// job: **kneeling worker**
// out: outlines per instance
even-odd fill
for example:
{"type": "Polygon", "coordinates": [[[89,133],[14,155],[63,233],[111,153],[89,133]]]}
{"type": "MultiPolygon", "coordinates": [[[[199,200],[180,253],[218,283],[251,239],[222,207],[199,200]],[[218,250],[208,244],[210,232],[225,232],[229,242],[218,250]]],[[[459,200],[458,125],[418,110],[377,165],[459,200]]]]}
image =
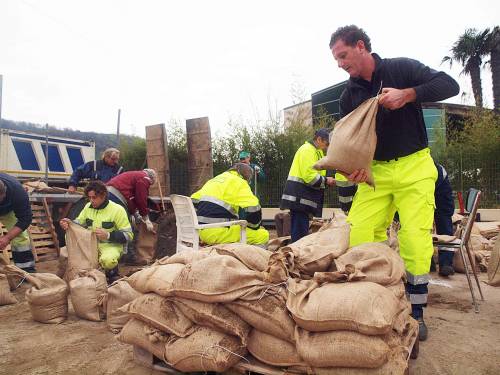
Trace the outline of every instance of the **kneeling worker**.
{"type": "MultiPolygon", "coordinates": [[[[255,245],[266,245],[269,239],[269,232],[261,226],[262,213],[258,198],[253,194],[249,185],[253,175],[253,170],[249,165],[242,163],[237,163],[227,171],[207,181],[201,189],[194,193],[191,197],[197,204],[198,223],[205,224],[242,219],[249,221],[246,229],[247,243],[255,245]]],[[[235,225],[228,227],[202,229],[199,236],[203,242],[207,244],[235,243],[240,241],[240,225],[235,225]]]]}
{"type": "MultiPolygon", "coordinates": [[[[86,187],[84,192],[90,202],[84,208],[74,222],[83,226],[95,232],[98,240],[98,245],[99,263],[104,270],[109,281],[118,277],[118,262],[128,242],[132,240],[133,235],[130,223],[125,209],[120,205],[109,200],[108,197],[108,192],[104,183],[100,181],[91,181],[86,187]]],[[[68,229],[70,220],[66,218],[60,221],[60,225],[64,230],[68,229]]]]}

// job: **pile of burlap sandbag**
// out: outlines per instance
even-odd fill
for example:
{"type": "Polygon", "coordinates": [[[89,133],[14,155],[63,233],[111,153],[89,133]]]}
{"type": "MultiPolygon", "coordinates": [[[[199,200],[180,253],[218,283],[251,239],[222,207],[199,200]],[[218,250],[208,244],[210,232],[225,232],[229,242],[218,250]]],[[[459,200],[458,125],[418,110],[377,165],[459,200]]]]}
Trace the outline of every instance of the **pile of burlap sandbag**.
{"type": "Polygon", "coordinates": [[[349,226],[334,220],[314,233],[273,253],[255,246],[236,243],[212,246],[198,251],[188,251],[164,258],[124,280],[139,294],[134,300],[118,309],[129,317],[117,339],[121,341],[139,347],[150,352],[177,370],[186,372],[203,371],[223,372],[240,362],[248,352],[261,362],[297,373],[320,374],[404,374],[410,349],[417,335],[418,325],[410,316],[411,307],[406,299],[403,279],[405,274],[403,262],[397,253],[384,244],[367,244],[349,249],[349,226]]]}

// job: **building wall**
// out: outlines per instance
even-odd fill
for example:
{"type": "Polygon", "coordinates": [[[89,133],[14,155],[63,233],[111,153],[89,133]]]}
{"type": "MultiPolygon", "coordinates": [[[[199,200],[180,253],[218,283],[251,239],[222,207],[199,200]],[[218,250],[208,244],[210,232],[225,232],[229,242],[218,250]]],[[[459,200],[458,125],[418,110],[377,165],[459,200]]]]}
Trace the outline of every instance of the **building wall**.
{"type": "Polygon", "coordinates": [[[312,126],[312,104],[310,100],[285,108],[284,109],[284,125],[285,129],[294,123],[301,123],[308,126],[312,126]]]}

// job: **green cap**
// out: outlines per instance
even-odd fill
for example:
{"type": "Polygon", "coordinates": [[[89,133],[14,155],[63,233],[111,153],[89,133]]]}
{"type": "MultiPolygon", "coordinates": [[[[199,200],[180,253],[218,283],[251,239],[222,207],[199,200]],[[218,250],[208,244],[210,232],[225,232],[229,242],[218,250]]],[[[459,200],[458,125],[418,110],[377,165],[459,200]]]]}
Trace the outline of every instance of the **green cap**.
{"type": "Polygon", "coordinates": [[[239,159],[244,159],[248,157],[250,157],[250,152],[246,151],[241,151],[239,154],[239,159]]]}

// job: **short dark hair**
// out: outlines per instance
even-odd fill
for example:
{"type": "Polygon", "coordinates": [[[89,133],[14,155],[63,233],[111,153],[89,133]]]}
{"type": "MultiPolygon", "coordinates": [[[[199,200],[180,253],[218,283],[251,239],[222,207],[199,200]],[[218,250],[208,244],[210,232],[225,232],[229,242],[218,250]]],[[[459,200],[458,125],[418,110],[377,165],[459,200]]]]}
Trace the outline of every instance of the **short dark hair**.
{"type": "Polygon", "coordinates": [[[327,142],[329,142],[329,137],[331,129],[325,128],[320,128],[315,131],[313,139],[320,138],[327,142]]]}
{"type": "Polygon", "coordinates": [[[97,194],[95,195],[100,195],[105,194],[107,197],[108,193],[108,192],[105,184],[101,181],[96,180],[88,183],[84,190],[85,196],[88,196],[89,191],[93,191],[97,194]]]}
{"type": "Polygon", "coordinates": [[[330,50],[338,40],[342,40],[345,44],[353,48],[359,40],[363,40],[366,50],[371,53],[371,44],[370,39],[364,30],[354,25],[350,25],[346,26],[340,27],[332,34],[329,45],[330,50]]]}

